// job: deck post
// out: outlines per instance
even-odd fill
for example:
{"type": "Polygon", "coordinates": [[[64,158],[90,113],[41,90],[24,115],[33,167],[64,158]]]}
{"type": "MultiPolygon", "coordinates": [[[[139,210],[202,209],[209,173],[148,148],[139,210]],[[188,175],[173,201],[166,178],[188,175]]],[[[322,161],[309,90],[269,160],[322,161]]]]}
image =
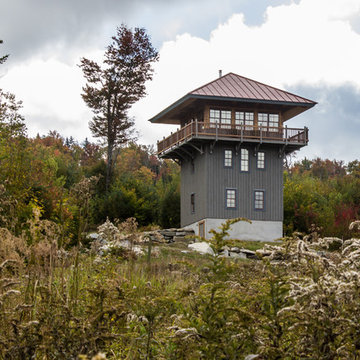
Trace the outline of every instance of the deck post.
{"type": "Polygon", "coordinates": [[[195,134],[197,138],[198,135],[198,121],[196,117],[195,122],[195,134]]]}
{"type": "Polygon", "coordinates": [[[216,120],[216,142],[218,139],[218,123],[216,120]]]}
{"type": "Polygon", "coordinates": [[[241,144],[243,141],[243,126],[245,125],[241,124],[240,127],[241,125],[241,144]]]}
{"type": "Polygon", "coordinates": [[[262,143],[262,125],[260,125],[260,143],[262,143]]]}
{"type": "Polygon", "coordinates": [[[285,126],[285,143],[287,146],[288,142],[288,129],[286,124],[285,126]]]}

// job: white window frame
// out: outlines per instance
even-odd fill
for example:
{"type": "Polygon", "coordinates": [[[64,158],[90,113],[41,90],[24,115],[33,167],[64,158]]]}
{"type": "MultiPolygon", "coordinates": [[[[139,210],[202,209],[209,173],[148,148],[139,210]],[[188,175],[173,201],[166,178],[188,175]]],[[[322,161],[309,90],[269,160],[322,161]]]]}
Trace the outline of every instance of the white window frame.
{"type": "Polygon", "coordinates": [[[244,148],[241,148],[240,155],[240,171],[244,172],[248,172],[249,170],[249,150],[244,148]]]}
{"type": "Polygon", "coordinates": [[[265,152],[261,151],[258,151],[257,154],[257,168],[260,169],[265,169],[265,152]]]}
{"type": "Polygon", "coordinates": [[[225,198],[226,204],[226,208],[229,209],[236,209],[236,198],[237,196],[236,191],[237,193],[236,189],[230,188],[232,189],[228,188],[230,189],[226,189],[226,200],[225,198]]]}
{"type": "Polygon", "coordinates": [[[225,149],[224,152],[224,167],[232,167],[233,157],[233,151],[230,149],[225,149]]]}
{"type": "Polygon", "coordinates": [[[254,209],[257,210],[264,210],[265,208],[265,191],[263,190],[254,190],[254,209]]]}

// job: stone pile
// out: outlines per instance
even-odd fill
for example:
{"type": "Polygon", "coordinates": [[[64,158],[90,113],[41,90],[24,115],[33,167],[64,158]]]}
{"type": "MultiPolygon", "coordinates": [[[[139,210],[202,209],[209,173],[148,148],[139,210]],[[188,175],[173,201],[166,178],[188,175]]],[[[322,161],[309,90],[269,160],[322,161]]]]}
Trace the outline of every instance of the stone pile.
{"type": "MultiPolygon", "coordinates": [[[[250,259],[258,259],[258,258],[255,252],[247,249],[236,247],[232,247],[224,246],[220,255],[219,256],[223,257],[227,257],[245,259],[249,258],[250,259]]],[[[196,251],[203,254],[207,254],[214,255],[214,253],[210,245],[206,242],[198,242],[191,244],[188,246],[191,250],[196,251]]]]}
{"type": "Polygon", "coordinates": [[[179,229],[173,228],[169,229],[164,229],[151,231],[142,233],[142,237],[143,243],[150,239],[153,242],[163,243],[184,242],[190,243],[190,242],[194,241],[195,232],[192,230],[185,229],[181,228],[179,229]]]}

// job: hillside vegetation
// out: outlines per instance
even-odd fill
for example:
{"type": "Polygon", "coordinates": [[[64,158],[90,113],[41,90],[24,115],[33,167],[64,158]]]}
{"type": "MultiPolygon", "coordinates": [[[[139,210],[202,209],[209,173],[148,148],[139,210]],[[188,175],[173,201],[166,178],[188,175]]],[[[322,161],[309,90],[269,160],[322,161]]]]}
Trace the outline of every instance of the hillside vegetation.
{"type": "Polygon", "coordinates": [[[17,237],[5,229],[1,229],[0,261],[0,314],[1,318],[0,337],[0,359],[77,359],[105,359],[244,359],[252,353],[260,359],[302,359],[307,358],[330,359],[355,359],[360,355],[359,334],[360,328],[359,293],[360,285],[359,268],[360,239],[320,238],[317,232],[284,239],[281,245],[267,245],[257,253],[259,260],[235,260],[219,256],[221,249],[230,242],[223,239],[233,220],[229,221],[212,236],[211,243],[215,256],[203,256],[185,251],[182,244],[153,246],[152,257],[146,255],[137,257],[129,250],[119,248],[101,256],[90,250],[76,246],[67,251],[59,246],[59,235],[57,225],[34,215],[29,232],[17,237]]]}

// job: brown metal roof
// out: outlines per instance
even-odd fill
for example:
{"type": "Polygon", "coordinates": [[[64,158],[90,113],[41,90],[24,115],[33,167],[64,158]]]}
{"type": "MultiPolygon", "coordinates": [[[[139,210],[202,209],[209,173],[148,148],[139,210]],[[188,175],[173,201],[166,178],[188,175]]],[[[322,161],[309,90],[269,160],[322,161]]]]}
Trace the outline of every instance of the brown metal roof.
{"type": "Polygon", "coordinates": [[[181,114],[190,107],[197,101],[217,101],[230,102],[239,104],[244,103],[269,104],[283,107],[282,108],[284,122],[293,117],[314,106],[316,102],[256,81],[233,73],[229,73],[219,78],[190,92],[163,110],[148,121],[155,123],[180,124],[181,114]]]}
{"type": "Polygon", "coordinates": [[[288,103],[315,104],[313,101],[296,95],[259,82],[233,73],[229,73],[213,81],[190,92],[189,95],[195,95],[228,98],[247,99],[263,101],[286,102],[288,103]]]}

